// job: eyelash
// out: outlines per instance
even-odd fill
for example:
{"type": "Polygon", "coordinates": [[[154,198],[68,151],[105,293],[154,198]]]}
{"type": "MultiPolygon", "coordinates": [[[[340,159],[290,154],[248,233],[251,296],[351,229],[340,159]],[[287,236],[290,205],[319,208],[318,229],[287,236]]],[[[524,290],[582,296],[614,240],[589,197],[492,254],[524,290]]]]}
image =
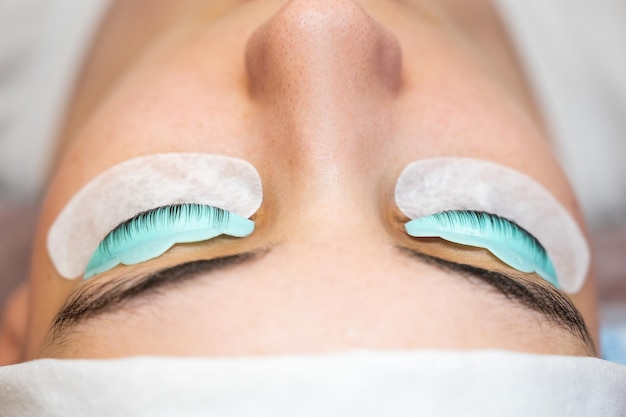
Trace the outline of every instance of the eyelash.
{"type": "MultiPolygon", "coordinates": [[[[206,240],[224,233],[242,237],[252,232],[253,228],[246,232],[236,231],[226,231],[232,214],[220,208],[205,205],[185,203],[161,207],[141,213],[117,226],[102,240],[88,264],[84,279],[108,270],[121,263],[128,264],[140,263],[161,255],[176,243],[206,240]],[[203,238],[175,240],[172,236],[187,233],[201,233],[203,238]]],[[[414,237],[439,237],[459,243],[486,248],[502,261],[523,272],[536,272],[558,288],[558,283],[554,269],[545,249],[535,237],[514,222],[496,215],[480,211],[461,210],[463,211],[445,211],[424,217],[437,224],[438,232],[425,235],[411,233],[410,224],[424,219],[417,219],[407,223],[407,232],[414,237]],[[484,238],[495,231],[500,239],[508,242],[507,249],[498,248],[496,239],[484,238]],[[485,240],[489,244],[473,244],[466,239],[485,240]],[[517,253],[513,248],[517,245],[521,245],[517,253]],[[453,237],[446,236],[445,233],[452,233],[453,237]],[[511,250],[516,254],[511,256],[511,250]],[[535,269],[528,269],[529,265],[535,269]]],[[[252,222],[235,216],[239,221],[252,222]]]]}
{"type": "Polygon", "coordinates": [[[105,236],[90,259],[83,278],[87,279],[94,275],[104,272],[122,263],[128,265],[139,263],[160,256],[177,243],[187,243],[207,240],[223,234],[238,237],[248,236],[254,229],[254,222],[236,215],[226,210],[212,206],[189,203],[184,203],[161,207],[140,213],[119,225],[105,236]]]}
{"type": "Polygon", "coordinates": [[[104,253],[110,256],[112,256],[111,247],[118,242],[126,242],[132,239],[135,234],[150,232],[157,228],[161,223],[167,223],[171,230],[174,230],[176,223],[180,222],[182,217],[185,225],[191,220],[199,221],[207,217],[212,218],[211,228],[220,228],[227,224],[231,213],[223,209],[211,206],[207,206],[193,203],[195,204],[178,204],[160,207],[140,213],[122,223],[106,235],[100,244],[100,247],[104,253]]]}
{"type": "Polygon", "coordinates": [[[494,214],[481,211],[461,210],[463,211],[446,211],[434,214],[432,217],[444,224],[459,225],[465,227],[469,226],[475,229],[484,230],[488,227],[492,227],[506,237],[520,241],[535,252],[539,252],[546,255],[545,249],[535,237],[523,228],[512,221],[494,214]]]}
{"type": "Polygon", "coordinates": [[[460,210],[462,211],[445,211],[424,217],[431,219],[439,228],[439,233],[449,232],[458,237],[458,241],[451,237],[437,236],[435,232],[428,236],[417,236],[418,233],[411,233],[409,229],[411,222],[407,223],[407,232],[411,235],[417,237],[440,237],[458,243],[474,246],[485,247],[502,261],[523,272],[536,272],[549,282],[558,288],[558,283],[553,266],[545,249],[537,239],[522,227],[507,219],[493,214],[479,211],[460,210]],[[480,245],[473,245],[462,240],[482,240],[489,243],[491,247],[480,245]],[[498,240],[507,241],[507,248],[504,250],[497,245],[498,240]],[[497,234],[497,240],[489,235],[493,232],[497,234]],[[538,269],[528,270],[529,265],[538,267],[538,269]],[[514,252],[516,256],[512,257],[510,252],[514,252]],[[530,257],[523,257],[529,253],[530,257]]]}

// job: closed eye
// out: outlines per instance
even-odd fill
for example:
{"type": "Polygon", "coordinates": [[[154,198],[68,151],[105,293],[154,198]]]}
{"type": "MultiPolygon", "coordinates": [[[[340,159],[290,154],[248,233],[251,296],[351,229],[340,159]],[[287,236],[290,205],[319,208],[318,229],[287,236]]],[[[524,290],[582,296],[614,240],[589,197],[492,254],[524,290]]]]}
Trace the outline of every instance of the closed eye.
{"type": "Polygon", "coordinates": [[[202,241],[210,239],[223,234],[236,237],[246,237],[254,231],[254,222],[228,211],[212,206],[186,203],[160,207],[140,213],[119,225],[114,229],[101,241],[89,262],[84,275],[84,279],[109,270],[120,264],[129,265],[137,264],[157,257],[163,254],[176,244],[202,241]]]}
{"type": "Polygon", "coordinates": [[[469,246],[485,248],[504,263],[519,271],[527,273],[536,273],[559,289],[557,277],[554,267],[545,249],[537,239],[524,229],[512,221],[496,215],[484,212],[462,210],[460,211],[445,211],[409,221],[405,226],[407,233],[414,237],[438,237],[456,243],[469,246]]]}

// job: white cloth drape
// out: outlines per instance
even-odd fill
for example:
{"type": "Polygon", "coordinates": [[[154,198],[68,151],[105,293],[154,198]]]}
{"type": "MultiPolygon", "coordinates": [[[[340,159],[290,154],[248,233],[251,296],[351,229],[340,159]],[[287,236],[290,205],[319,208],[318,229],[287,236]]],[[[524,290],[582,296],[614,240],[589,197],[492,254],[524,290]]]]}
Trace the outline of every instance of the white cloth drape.
{"type": "Polygon", "coordinates": [[[219,359],[146,357],[112,360],[43,360],[0,368],[0,416],[72,416],[108,417],[112,416],[155,417],[161,416],[280,417],[360,417],[373,416],[528,417],[581,416],[626,417],[626,367],[594,358],[536,355],[496,351],[350,351],[325,355],[219,359]]]}

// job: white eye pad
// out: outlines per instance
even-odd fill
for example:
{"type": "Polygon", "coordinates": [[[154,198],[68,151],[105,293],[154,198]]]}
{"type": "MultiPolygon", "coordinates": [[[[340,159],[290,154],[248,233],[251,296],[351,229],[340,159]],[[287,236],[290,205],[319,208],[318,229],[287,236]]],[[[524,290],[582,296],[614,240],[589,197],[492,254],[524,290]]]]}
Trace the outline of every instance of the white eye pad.
{"type": "Polygon", "coordinates": [[[582,286],[588,272],[590,261],[590,252],[586,241],[580,229],[573,218],[551,193],[528,176],[505,166],[491,162],[467,158],[450,157],[421,160],[408,165],[401,174],[397,182],[395,192],[396,203],[401,211],[411,219],[451,210],[464,210],[481,211],[494,214],[513,221],[533,235],[545,249],[554,266],[560,287],[567,293],[577,293],[582,286]]]}
{"type": "Polygon", "coordinates": [[[159,207],[183,203],[193,203],[214,206],[247,218],[257,211],[262,201],[262,188],[259,174],[251,164],[241,159],[212,154],[186,153],[165,153],[139,157],[125,161],[106,170],[92,180],[72,198],[60,213],[48,232],[47,247],[52,263],[60,275],[68,279],[80,277],[101,240],[115,227],[139,213],[159,207]]]}

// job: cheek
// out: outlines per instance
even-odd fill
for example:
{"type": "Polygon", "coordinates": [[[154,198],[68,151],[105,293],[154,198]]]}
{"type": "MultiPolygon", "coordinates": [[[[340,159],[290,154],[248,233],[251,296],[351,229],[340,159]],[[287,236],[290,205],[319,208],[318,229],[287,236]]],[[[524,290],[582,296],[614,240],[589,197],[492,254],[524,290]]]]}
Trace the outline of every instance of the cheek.
{"type": "Polygon", "coordinates": [[[98,172],[110,165],[119,161],[150,153],[173,152],[209,152],[231,155],[233,147],[240,147],[238,141],[244,136],[245,105],[232,94],[222,94],[205,86],[195,86],[189,81],[185,85],[173,79],[159,79],[150,87],[144,83],[135,84],[119,92],[87,125],[68,153],[70,159],[73,154],[78,160],[98,154],[98,158],[90,158],[88,168],[91,172],[98,172]]]}
{"type": "Polygon", "coordinates": [[[485,73],[465,59],[458,57],[440,57],[439,61],[426,64],[433,66],[424,70],[423,80],[416,80],[406,95],[401,97],[397,105],[396,115],[399,125],[396,140],[404,162],[403,166],[415,160],[446,156],[468,157],[496,162],[528,174],[544,186],[572,212],[577,213],[571,189],[550,147],[548,140],[535,123],[513,98],[512,94],[495,81],[488,79],[485,73]]]}
{"type": "MultiPolygon", "coordinates": [[[[191,30],[171,39],[164,38],[143,55],[132,68],[128,70],[124,78],[114,86],[91,117],[84,122],[79,135],[71,139],[71,145],[67,150],[61,166],[72,172],[63,176],[63,182],[72,191],[74,183],[91,177],[105,168],[123,160],[149,153],[168,152],[208,152],[232,155],[234,150],[241,147],[243,138],[248,138],[246,124],[248,108],[244,84],[240,76],[244,64],[229,57],[237,51],[242,55],[243,45],[227,43],[218,47],[232,46],[231,54],[215,53],[218,46],[205,40],[201,35],[191,30]]],[[[225,35],[216,38],[221,44],[225,35]]]]}

